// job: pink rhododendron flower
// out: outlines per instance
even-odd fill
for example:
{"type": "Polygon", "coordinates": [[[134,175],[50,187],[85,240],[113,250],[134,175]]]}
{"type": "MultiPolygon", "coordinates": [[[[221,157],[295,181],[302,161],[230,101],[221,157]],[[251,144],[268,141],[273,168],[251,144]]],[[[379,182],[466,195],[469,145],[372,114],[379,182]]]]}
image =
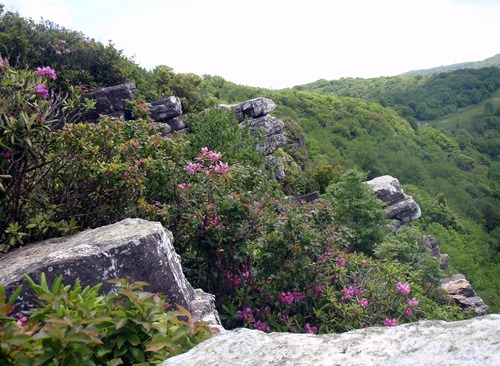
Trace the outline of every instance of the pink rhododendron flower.
{"type": "Polygon", "coordinates": [[[318,332],[318,328],[317,326],[313,327],[311,327],[309,323],[306,323],[304,327],[304,331],[305,329],[306,333],[317,334],[318,332]]]}
{"type": "Polygon", "coordinates": [[[406,298],[405,302],[411,306],[414,307],[418,307],[419,305],[419,300],[414,297],[415,298],[411,298],[413,299],[406,298]]]}
{"type": "Polygon", "coordinates": [[[279,296],[278,298],[281,303],[286,306],[290,305],[294,302],[298,302],[303,299],[303,296],[301,292],[288,292],[286,293],[282,292],[279,296]]]}
{"type": "Polygon", "coordinates": [[[398,282],[397,285],[397,290],[401,295],[405,295],[410,293],[411,291],[410,286],[408,283],[404,283],[398,282]]]}
{"type": "Polygon", "coordinates": [[[35,92],[44,99],[47,99],[49,95],[49,92],[47,88],[44,84],[36,84],[34,88],[35,92]]]}
{"type": "Polygon", "coordinates": [[[393,318],[386,318],[383,323],[384,326],[398,326],[398,320],[393,318]]]}
{"type": "Polygon", "coordinates": [[[210,151],[207,153],[207,157],[213,162],[214,162],[218,161],[221,158],[222,154],[220,152],[216,153],[212,152],[214,151],[210,151]]]}
{"type": "Polygon", "coordinates": [[[313,287],[314,296],[316,297],[324,293],[325,291],[325,286],[323,285],[318,285],[313,287]]]}
{"type": "Polygon", "coordinates": [[[405,318],[409,319],[410,318],[412,317],[413,313],[412,309],[413,308],[409,307],[405,310],[405,315],[404,313],[405,318]]]}
{"type": "Polygon", "coordinates": [[[264,332],[268,332],[270,331],[270,327],[264,323],[259,320],[253,324],[254,328],[264,332]]]}
{"type": "Polygon", "coordinates": [[[339,266],[340,267],[344,267],[345,263],[345,262],[344,258],[336,258],[335,260],[335,264],[339,266]]]}
{"type": "Polygon", "coordinates": [[[179,184],[178,187],[181,191],[183,191],[187,189],[192,188],[192,185],[189,183],[181,183],[183,184],[179,184]]]}
{"type": "Polygon", "coordinates": [[[364,291],[359,289],[352,286],[350,286],[348,287],[343,289],[344,295],[344,299],[347,300],[351,299],[353,297],[364,294],[364,291]]]}
{"type": "Polygon", "coordinates": [[[215,166],[214,171],[217,173],[222,175],[225,174],[226,171],[229,170],[229,165],[226,163],[220,162],[215,166]]]}
{"type": "Polygon", "coordinates": [[[186,166],[186,170],[189,174],[193,174],[197,172],[197,171],[201,171],[202,169],[201,165],[198,163],[190,163],[186,166]]]}
{"type": "Polygon", "coordinates": [[[0,69],[3,68],[4,64],[3,58],[2,58],[0,54],[0,69]]]}
{"type": "Polygon", "coordinates": [[[251,308],[244,308],[243,311],[237,311],[237,313],[239,317],[240,320],[254,322],[255,320],[253,316],[253,312],[251,308]]]}
{"type": "Polygon", "coordinates": [[[361,307],[365,308],[368,307],[369,303],[368,304],[368,300],[369,299],[363,298],[359,300],[358,299],[358,303],[361,307]]]}
{"type": "Polygon", "coordinates": [[[264,313],[268,316],[269,316],[271,312],[271,308],[268,306],[267,305],[264,309],[264,313]]]}
{"type": "Polygon", "coordinates": [[[13,316],[16,318],[17,318],[16,324],[20,326],[25,326],[28,322],[29,318],[27,316],[20,312],[17,313],[13,316]]]}
{"type": "Polygon", "coordinates": [[[55,70],[47,66],[47,67],[40,68],[42,67],[38,67],[35,73],[36,76],[39,77],[45,76],[54,80],[56,79],[56,74],[55,70]]]}

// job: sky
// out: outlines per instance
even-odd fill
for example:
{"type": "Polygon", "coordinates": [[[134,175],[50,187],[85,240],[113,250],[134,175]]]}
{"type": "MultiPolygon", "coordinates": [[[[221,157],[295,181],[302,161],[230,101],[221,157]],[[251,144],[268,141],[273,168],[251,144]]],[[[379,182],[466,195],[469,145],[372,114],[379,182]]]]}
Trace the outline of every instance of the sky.
{"type": "Polygon", "coordinates": [[[174,72],[217,75],[229,81],[244,85],[279,89],[307,83],[322,79],[332,80],[344,77],[357,77],[366,78],[395,75],[408,71],[464,62],[482,60],[500,53],[500,0],[250,0],[14,0],[0,0],[7,10],[17,11],[23,16],[38,21],[43,18],[107,44],[109,40],[128,57],[132,57],[142,67],[150,69],[163,64],[173,68],[174,72]]]}

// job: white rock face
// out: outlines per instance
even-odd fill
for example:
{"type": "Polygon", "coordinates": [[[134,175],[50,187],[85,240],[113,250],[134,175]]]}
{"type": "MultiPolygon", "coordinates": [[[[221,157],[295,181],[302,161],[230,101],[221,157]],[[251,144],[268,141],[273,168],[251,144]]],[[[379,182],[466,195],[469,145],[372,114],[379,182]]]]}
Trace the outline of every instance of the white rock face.
{"type": "Polygon", "coordinates": [[[458,322],[424,321],[393,327],[380,327],[357,330],[345,333],[324,335],[273,333],[267,334],[257,330],[241,329],[225,332],[206,341],[184,354],[168,359],[161,366],[224,366],[228,365],[233,366],[280,366],[361,365],[365,366],[384,365],[461,365],[500,365],[500,315],[496,314],[458,322]]]}

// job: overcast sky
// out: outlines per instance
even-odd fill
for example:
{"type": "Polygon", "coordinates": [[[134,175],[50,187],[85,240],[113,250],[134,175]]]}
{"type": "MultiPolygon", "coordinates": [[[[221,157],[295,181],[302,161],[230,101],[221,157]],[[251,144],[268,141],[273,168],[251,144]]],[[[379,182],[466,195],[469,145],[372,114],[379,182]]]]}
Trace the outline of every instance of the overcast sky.
{"type": "Polygon", "coordinates": [[[337,79],[343,77],[372,77],[396,75],[403,72],[462,62],[482,60],[500,53],[500,0],[249,0],[32,0],[0,0],[8,10],[14,10],[37,21],[42,17],[107,44],[109,39],[128,56],[133,56],[140,65],[149,69],[161,64],[169,65],[176,72],[217,75],[235,83],[270,88],[284,88],[321,79],[337,79]]]}

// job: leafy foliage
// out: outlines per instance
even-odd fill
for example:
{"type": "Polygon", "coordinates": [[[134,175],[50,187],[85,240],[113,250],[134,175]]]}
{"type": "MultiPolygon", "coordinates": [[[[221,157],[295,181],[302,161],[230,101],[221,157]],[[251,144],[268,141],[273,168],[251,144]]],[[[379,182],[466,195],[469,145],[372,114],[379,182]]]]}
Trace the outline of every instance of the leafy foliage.
{"type": "Polygon", "coordinates": [[[39,307],[30,312],[19,312],[13,316],[9,315],[14,309],[15,294],[6,304],[2,286],[0,286],[0,332],[2,336],[0,359],[8,364],[31,365],[72,365],[77,364],[92,365],[101,364],[120,365],[159,364],[167,358],[186,351],[210,336],[210,330],[205,326],[196,322],[185,309],[178,305],[178,311],[167,311],[167,305],[165,296],[142,291],[146,283],[123,279],[111,280],[116,287],[116,293],[103,296],[98,294],[101,285],[82,287],[78,279],[73,286],[64,284],[62,276],[58,276],[50,287],[46,281],[43,273],[38,285],[28,276],[24,277],[38,298],[39,307]]]}

